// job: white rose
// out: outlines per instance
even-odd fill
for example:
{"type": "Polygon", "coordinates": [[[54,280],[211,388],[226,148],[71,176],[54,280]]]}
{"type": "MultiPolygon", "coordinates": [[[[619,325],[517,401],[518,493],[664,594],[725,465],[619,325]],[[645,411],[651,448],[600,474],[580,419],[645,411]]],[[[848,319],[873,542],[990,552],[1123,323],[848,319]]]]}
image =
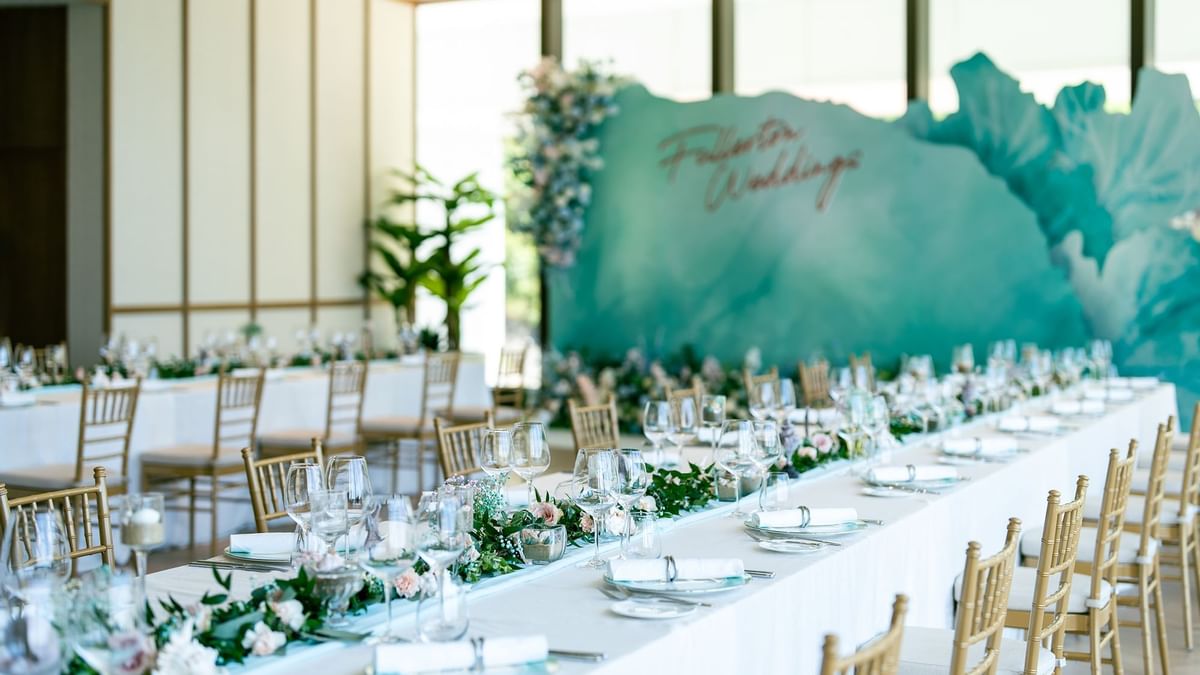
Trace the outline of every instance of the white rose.
{"type": "Polygon", "coordinates": [[[302,604],[296,599],[279,602],[274,602],[270,603],[270,609],[280,620],[284,624],[294,631],[299,631],[304,624],[307,618],[302,604]]]}
{"type": "Polygon", "coordinates": [[[647,495],[639,499],[635,504],[636,508],[643,511],[653,511],[657,510],[657,506],[655,498],[653,496],[647,495]]]}
{"type": "Polygon", "coordinates": [[[253,655],[260,656],[269,656],[286,644],[287,640],[284,633],[271,630],[264,622],[260,621],[243,637],[242,643],[243,647],[250,650],[253,655]]]}
{"type": "Polygon", "coordinates": [[[156,659],[156,666],[152,675],[221,675],[224,671],[216,666],[218,654],[216,650],[202,645],[192,640],[193,626],[192,621],[186,621],[179,629],[172,633],[167,642],[159,652],[156,659]]]}

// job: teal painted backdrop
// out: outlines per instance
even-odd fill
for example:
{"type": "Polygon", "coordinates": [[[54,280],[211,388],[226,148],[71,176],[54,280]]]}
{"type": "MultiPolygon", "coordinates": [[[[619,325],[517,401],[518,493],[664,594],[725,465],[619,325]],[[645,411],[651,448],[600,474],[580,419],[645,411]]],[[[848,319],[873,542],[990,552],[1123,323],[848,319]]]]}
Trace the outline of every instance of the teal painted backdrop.
{"type": "Polygon", "coordinates": [[[1052,109],[1039,105],[982,55],[952,70],[960,91],[961,111],[937,123],[919,103],[898,124],[870,119],[845,106],[808,101],[781,93],[681,103],[656,97],[636,85],[618,94],[619,113],[601,128],[599,139],[605,167],[597,174],[577,266],[552,274],[551,321],[554,346],[618,354],[633,346],[664,354],[686,344],[734,362],[751,346],[762,348],[764,361],[786,366],[817,351],[835,359],[866,348],[884,362],[904,353],[931,353],[944,363],[955,344],[1010,337],[1047,346],[1080,344],[1093,335],[1113,339],[1125,370],[1158,374],[1200,385],[1200,247],[1179,216],[1200,207],[1200,122],[1184,78],[1145,72],[1132,115],[1105,114],[1103,90],[1090,84],[1066,90],[1052,109]]]}

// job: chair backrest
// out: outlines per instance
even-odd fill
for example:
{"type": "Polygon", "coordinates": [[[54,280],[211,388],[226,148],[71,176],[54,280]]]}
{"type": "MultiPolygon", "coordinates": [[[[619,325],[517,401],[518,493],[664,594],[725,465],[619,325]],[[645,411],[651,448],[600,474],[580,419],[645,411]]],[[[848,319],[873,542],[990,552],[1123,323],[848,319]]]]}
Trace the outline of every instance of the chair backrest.
{"type": "Polygon", "coordinates": [[[858,372],[861,367],[866,377],[866,385],[869,391],[874,391],[876,382],[875,371],[870,352],[865,352],[860,356],[850,353],[849,360],[849,365],[851,373],[851,377],[857,382],[858,372]]]}
{"type": "Polygon", "coordinates": [[[94,486],[75,488],[27,496],[10,500],[5,486],[0,482],[0,532],[6,532],[11,514],[46,506],[62,514],[69,541],[69,558],[73,560],[90,555],[99,555],[103,563],[111,566],[115,564],[105,467],[98,466],[93,469],[94,486]]]}
{"type": "Polygon", "coordinates": [[[598,405],[577,405],[574,400],[568,400],[568,406],[575,449],[587,447],[619,447],[619,421],[615,398],[610,395],[606,403],[598,405]]]}
{"type": "Polygon", "coordinates": [[[267,458],[259,460],[254,459],[253,447],[245,447],[242,452],[257,532],[267,532],[272,521],[288,517],[285,488],[288,468],[294,461],[315,460],[318,465],[323,467],[323,451],[320,439],[313,438],[311,451],[267,458]]]}
{"type": "Polygon", "coordinates": [[[1200,402],[1196,402],[1193,412],[1193,418],[1188,443],[1179,495],[1179,510],[1180,522],[1185,522],[1191,509],[1200,504],[1200,402]]]}
{"type": "Polygon", "coordinates": [[[760,386],[768,383],[773,384],[778,390],[779,382],[778,367],[772,367],[768,372],[760,375],[754,375],[747,369],[743,369],[743,382],[746,392],[748,404],[758,401],[759,397],[758,391],[760,386]]]}
{"type": "Polygon", "coordinates": [[[692,386],[688,388],[678,388],[672,387],[668,384],[665,389],[668,402],[674,405],[678,401],[691,398],[695,401],[696,411],[700,410],[703,398],[707,392],[706,388],[702,380],[699,376],[693,376],[692,381],[692,386]]]}
{"type": "Polygon", "coordinates": [[[1071,583],[1074,572],[1088,482],[1087,476],[1079,476],[1074,501],[1060,504],[1060,493],[1054,489],[1049,492],[1043,530],[1043,538],[1038,560],[1033,598],[1028,627],[1025,672],[1035,674],[1042,644],[1049,638],[1051,650],[1057,659],[1062,659],[1071,583]],[[1046,621],[1046,612],[1052,612],[1052,620],[1046,621]]]}
{"type": "Polygon", "coordinates": [[[496,388],[513,389],[524,389],[524,372],[526,356],[528,352],[528,344],[523,344],[519,347],[502,347],[500,354],[498,375],[496,383],[496,388]]]}
{"type": "Polygon", "coordinates": [[[903,632],[904,619],[907,609],[907,597],[903,595],[896,595],[890,626],[886,632],[863,646],[855,653],[842,657],[838,654],[838,641],[836,635],[825,635],[820,675],[849,675],[853,672],[857,675],[893,675],[898,671],[903,632]]]}
{"type": "Polygon", "coordinates": [[[1173,439],[1175,418],[1171,415],[1165,425],[1159,423],[1146,491],[1144,496],[1143,519],[1140,527],[1139,558],[1150,558],[1157,548],[1158,532],[1165,495],[1165,478],[1169,461],[1173,439]]]}
{"type": "Polygon", "coordinates": [[[829,379],[829,363],[823,359],[819,359],[810,364],[800,361],[798,365],[798,372],[804,404],[808,407],[818,407],[828,405],[831,401],[829,379]]]}
{"type": "Polygon", "coordinates": [[[422,429],[437,414],[451,416],[456,388],[458,370],[461,358],[461,352],[433,352],[425,356],[420,415],[417,428],[422,429]]]}
{"type": "Polygon", "coordinates": [[[229,373],[221,372],[218,380],[213,449],[212,459],[217,460],[223,447],[245,447],[254,445],[255,441],[265,374],[265,369],[259,369],[256,374],[237,375],[229,373]]]}
{"type": "Polygon", "coordinates": [[[999,660],[1013,574],[1020,538],[1021,521],[1013,517],[1008,523],[1006,543],[999,552],[986,559],[980,559],[980,545],[977,541],[968,544],[953,645],[950,673],[954,675],[991,675],[995,673],[999,660]],[[968,667],[969,650],[972,646],[986,640],[986,646],[980,661],[968,667]]]}
{"type": "Polygon", "coordinates": [[[480,470],[480,452],[484,435],[492,426],[492,414],[487,412],[482,422],[456,425],[450,425],[439,418],[434,419],[437,442],[439,462],[445,478],[469,475],[480,470]]]}
{"type": "Polygon", "coordinates": [[[1096,525],[1097,532],[1093,557],[1089,595],[1089,599],[1100,600],[1103,583],[1107,582],[1112,588],[1116,588],[1116,579],[1127,504],[1136,464],[1137,440],[1131,440],[1124,458],[1117,448],[1111,449],[1100,512],[1100,518],[1096,525]]]}
{"type": "Polygon", "coordinates": [[[352,360],[335,362],[330,365],[326,421],[323,442],[336,434],[341,434],[357,437],[360,431],[361,419],[367,376],[367,361],[352,360]]]}
{"type": "Polygon", "coordinates": [[[141,387],[141,381],[139,377],[133,384],[100,388],[91,387],[85,380],[82,388],[75,482],[82,482],[85,472],[110,460],[119,460],[119,474],[123,479],[127,478],[130,441],[141,387]]]}

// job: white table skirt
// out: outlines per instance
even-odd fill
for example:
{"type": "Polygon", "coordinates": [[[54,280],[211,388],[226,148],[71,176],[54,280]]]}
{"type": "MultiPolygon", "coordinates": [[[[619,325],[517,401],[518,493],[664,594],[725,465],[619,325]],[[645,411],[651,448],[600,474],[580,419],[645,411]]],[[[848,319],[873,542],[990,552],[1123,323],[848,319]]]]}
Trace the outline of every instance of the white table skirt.
{"type": "MultiPolygon", "coordinates": [[[[132,436],[129,467],[132,487],[140,484],[139,455],[144,451],[184,444],[212,444],[214,428],[216,377],[210,376],[169,382],[167,389],[144,389],[140,397],[132,436]]],[[[38,395],[38,404],[26,407],[0,408],[0,467],[5,468],[75,462],[79,424],[79,389],[51,389],[38,395]]],[[[284,369],[282,377],[265,381],[258,433],[293,428],[320,428],[324,425],[329,375],[321,368],[284,369]]],[[[400,361],[372,361],[369,367],[363,417],[419,414],[423,368],[421,359],[410,357],[400,361]]],[[[484,362],[480,355],[465,355],[459,369],[455,404],[466,406],[488,406],[490,399],[484,380],[484,362]]],[[[220,523],[226,533],[253,522],[248,504],[223,505],[220,523]]],[[[173,544],[187,540],[185,515],[175,513],[183,527],[171,527],[173,544]]],[[[207,538],[208,524],[206,513],[197,516],[198,537],[207,538]]]]}
{"type": "MultiPolygon", "coordinates": [[[[1069,500],[1078,474],[1088,474],[1095,488],[1102,486],[1109,450],[1138,437],[1144,452],[1153,447],[1155,425],[1177,411],[1174,386],[1163,385],[1136,401],[1111,407],[1104,417],[1070,421],[1080,427],[1064,435],[1021,441],[1031,452],[1008,464],[975,464],[958,468],[972,480],[944,495],[884,500],[860,495],[861,484],[845,466],[793,483],[793,503],[815,507],[854,506],[863,518],[883,519],[887,524],[844,539],[844,546],[808,555],[776,554],[757,548],[734,519],[727,517],[730,505],[668,523],[663,551],[676,556],[740,556],[747,567],[776,571],[774,580],[755,580],[744,589],[706,598],[716,606],[670,622],[637,621],[619,617],[608,610],[610,601],[598,592],[600,573],[574,565],[591,551],[578,549],[565,561],[482,583],[473,589],[471,635],[545,634],[552,648],[606,652],[608,659],[597,666],[562,661],[562,672],[814,673],[818,668],[823,634],[837,632],[846,651],[886,628],[895,593],[909,594],[908,625],[952,626],[951,582],[961,570],[968,540],[980,541],[986,553],[1001,547],[1008,517],[1020,517],[1026,530],[1041,524],[1048,490],[1057,489],[1069,500]]],[[[247,668],[269,672],[359,673],[371,660],[369,647],[330,645],[295,650],[286,658],[252,659],[247,668]]],[[[193,600],[213,585],[208,571],[185,566],[150,576],[151,592],[171,592],[183,602],[193,600]]],[[[935,463],[938,452],[927,442],[895,451],[893,463],[935,463]]],[[[411,635],[415,603],[399,603],[397,620],[411,635]]],[[[235,593],[267,578],[235,572],[235,593]]],[[[356,621],[362,629],[380,626],[382,611],[378,608],[356,621]]],[[[983,420],[953,433],[987,434],[995,420],[983,420]]]]}

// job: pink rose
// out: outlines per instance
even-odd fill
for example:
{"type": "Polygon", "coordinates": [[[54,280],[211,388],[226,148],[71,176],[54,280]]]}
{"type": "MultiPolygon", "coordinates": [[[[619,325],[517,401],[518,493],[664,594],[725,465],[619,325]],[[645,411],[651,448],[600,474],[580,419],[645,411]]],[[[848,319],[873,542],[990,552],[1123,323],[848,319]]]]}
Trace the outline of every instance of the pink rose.
{"type": "Polygon", "coordinates": [[[396,591],[399,596],[409,600],[416,595],[420,590],[420,577],[410,568],[394,581],[394,586],[396,591]]]}
{"type": "Polygon", "coordinates": [[[562,510],[552,503],[548,502],[535,502],[530,509],[531,514],[536,518],[540,518],[545,524],[550,526],[557,525],[560,520],[563,516],[562,510]]]}
{"type": "Polygon", "coordinates": [[[802,446],[796,449],[796,454],[802,458],[815,459],[817,458],[817,452],[815,448],[810,446],[802,446]]]}
{"type": "Polygon", "coordinates": [[[823,455],[829,453],[833,450],[834,444],[833,439],[827,434],[815,434],[812,439],[812,442],[818,453],[823,455]]]}
{"type": "Polygon", "coordinates": [[[583,514],[580,519],[580,527],[583,532],[590,533],[594,531],[594,522],[592,517],[588,514],[583,514]]]}

